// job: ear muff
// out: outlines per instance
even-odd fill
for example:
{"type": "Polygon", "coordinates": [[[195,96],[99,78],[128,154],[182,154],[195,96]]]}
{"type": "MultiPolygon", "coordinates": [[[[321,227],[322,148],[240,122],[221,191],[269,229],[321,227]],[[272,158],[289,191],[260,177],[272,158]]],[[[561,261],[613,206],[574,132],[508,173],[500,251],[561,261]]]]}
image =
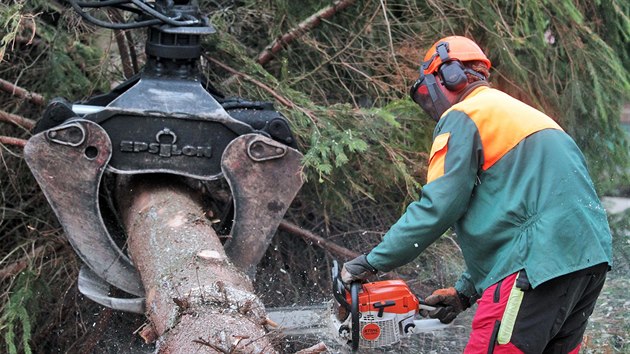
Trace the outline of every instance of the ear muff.
{"type": "Polygon", "coordinates": [[[467,85],[468,81],[466,73],[466,69],[460,61],[456,59],[451,59],[448,53],[449,50],[447,42],[441,42],[436,47],[436,51],[442,62],[438,70],[438,74],[441,78],[444,85],[448,90],[456,92],[460,91],[467,85]]]}

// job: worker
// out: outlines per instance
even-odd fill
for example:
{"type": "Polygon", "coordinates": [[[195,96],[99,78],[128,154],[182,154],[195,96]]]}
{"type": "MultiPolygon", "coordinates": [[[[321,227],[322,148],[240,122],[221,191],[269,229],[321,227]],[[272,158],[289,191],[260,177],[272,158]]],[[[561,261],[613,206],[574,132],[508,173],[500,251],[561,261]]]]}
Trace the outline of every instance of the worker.
{"type": "Polygon", "coordinates": [[[465,37],[451,36],[439,40],[426,52],[418,79],[411,89],[411,97],[437,124],[434,130],[427,177],[420,199],[409,204],[405,212],[370,252],[344,264],[341,274],[344,283],[362,280],[377,272],[386,272],[410,262],[453,226],[467,268],[453,287],[437,290],[425,299],[426,304],[438,307],[428,315],[448,324],[462,311],[478,303],[465,353],[578,353],[588,318],[592,313],[611,264],[611,236],[606,214],[596,193],[583,156],[573,140],[554,120],[538,110],[490,86],[488,80],[491,62],[476,43],[465,37]]]}

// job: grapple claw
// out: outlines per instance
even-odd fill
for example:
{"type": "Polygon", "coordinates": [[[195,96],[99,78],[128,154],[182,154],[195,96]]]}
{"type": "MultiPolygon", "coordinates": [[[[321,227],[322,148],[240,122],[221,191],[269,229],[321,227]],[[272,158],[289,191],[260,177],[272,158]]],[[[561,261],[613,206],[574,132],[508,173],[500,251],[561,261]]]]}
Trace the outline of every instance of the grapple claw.
{"type": "Polygon", "coordinates": [[[225,150],[222,157],[222,170],[231,188],[234,200],[235,214],[230,238],[225,245],[226,252],[232,262],[253,278],[255,274],[255,268],[265,253],[278,226],[292,201],[303,184],[301,173],[301,159],[303,155],[297,150],[258,134],[247,134],[234,139],[225,150]]]}
{"type": "Polygon", "coordinates": [[[104,306],[117,310],[142,314],[145,310],[145,297],[135,298],[117,298],[109,296],[109,284],[103,280],[86,266],[82,266],[79,274],[78,283],[78,288],[81,293],[93,301],[104,306]]]}
{"type": "Polygon", "coordinates": [[[100,182],[106,166],[112,154],[111,141],[104,129],[97,124],[86,120],[76,119],[57,127],[39,133],[30,138],[24,149],[24,158],[62,226],[69,241],[83,262],[89,266],[92,271],[105,281],[129,293],[141,297],[145,295],[140,277],[131,261],[114,242],[107,231],[101,215],[98,200],[100,182]]]}

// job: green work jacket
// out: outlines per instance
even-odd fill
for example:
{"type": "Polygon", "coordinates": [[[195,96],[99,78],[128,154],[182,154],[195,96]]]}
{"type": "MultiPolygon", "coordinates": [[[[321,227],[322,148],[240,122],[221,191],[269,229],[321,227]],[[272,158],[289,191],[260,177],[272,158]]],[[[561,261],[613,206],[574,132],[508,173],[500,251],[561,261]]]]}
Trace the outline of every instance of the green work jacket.
{"type": "Polygon", "coordinates": [[[486,288],[513,273],[525,269],[533,287],[558,276],[605,262],[611,264],[611,236],[606,214],[594,189],[583,155],[572,139],[549,116],[498,90],[482,85],[443,114],[436,127],[429,162],[428,178],[420,199],[410,204],[402,216],[385,235],[382,241],[367,256],[367,261],[379,271],[387,271],[410,262],[452,226],[455,230],[467,269],[454,287],[467,296],[480,295],[486,288]]]}

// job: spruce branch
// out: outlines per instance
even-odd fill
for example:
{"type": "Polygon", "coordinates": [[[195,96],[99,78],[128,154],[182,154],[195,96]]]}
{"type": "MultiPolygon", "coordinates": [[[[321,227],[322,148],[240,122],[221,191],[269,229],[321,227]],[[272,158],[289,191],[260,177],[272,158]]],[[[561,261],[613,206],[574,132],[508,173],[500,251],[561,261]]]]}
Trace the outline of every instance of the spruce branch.
{"type": "Polygon", "coordinates": [[[279,229],[301,237],[305,240],[311,242],[316,245],[331,253],[341,256],[347,259],[352,259],[358,257],[360,254],[354,251],[350,250],[313,233],[307,230],[302,229],[301,227],[292,223],[285,221],[281,221],[279,225],[279,229]]]}
{"type": "Polygon", "coordinates": [[[35,104],[40,106],[44,106],[46,101],[42,95],[29,91],[3,79],[0,79],[0,90],[4,91],[20,98],[26,99],[35,104]]]}
{"type": "MultiPolygon", "coordinates": [[[[123,30],[115,29],[113,32],[118,48],[124,75],[127,79],[133,76],[138,70],[137,56],[136,55],[131,36],[128,30],[123,30]]],[[[115,22],[124,22],[124,18],[118,9],[109,8],[108,11],[109,15],[113,18],[115,22]]]]}
{"type": "Polygon", "coordinates": [[[27,130],[31,130],[35,125],[35,121],[18,115],[13,114],[0,110],[0,121],[11,123],[16,125],[27,130]]]}
{"type": "Polygon", "coordinates": [[[0,136],[0,144],[5,145],[10,145],[17,146],[23,148],[24,148],[27,142],[27,140],[13,137],[5,136],[0,136]]]}
{"type": "Polygon", "coordinates": [[[279,37],[266,47],[258,56],[257,61],[261,66],[272,60],[275,54],[281,50],[287,45],[307,32],[319,25],[323,19],[329,18],[338,12],[354,4],[355,0],[337,0],[330,5],[320,10],[303,21],[283,35],[279,37]]]}
{"type": "Polygon", "coordinates": [[[218,60],[207,55],[203,54],[204,58],[209,61],[234,75],[241,77],[246,80],[254,84],[270,94],[279,102],[285,106],[290,109],[296,109],[300,111],[310,118],[314,125],[319,120],[313,114],[313,113],[297,105],[292,101],[288,98],[281,95],[265,84],[247,74],[241,72],[234,69],[218,60]]]}
{"type": "MultiPolygon", "coordinates": [[[[61,249],[60,245],[52,248],[47,245],[42,245],[35,248],[22,257],[15,261],[7,265],[0,269],[0,280],[3,280],[9,277],[17,275],[25,269],[32,263],[34,259],[40,258],[50,253],[55,253],[61,249]]],[[[4,137],[0,137],[1,140],[4,137]]]]}

